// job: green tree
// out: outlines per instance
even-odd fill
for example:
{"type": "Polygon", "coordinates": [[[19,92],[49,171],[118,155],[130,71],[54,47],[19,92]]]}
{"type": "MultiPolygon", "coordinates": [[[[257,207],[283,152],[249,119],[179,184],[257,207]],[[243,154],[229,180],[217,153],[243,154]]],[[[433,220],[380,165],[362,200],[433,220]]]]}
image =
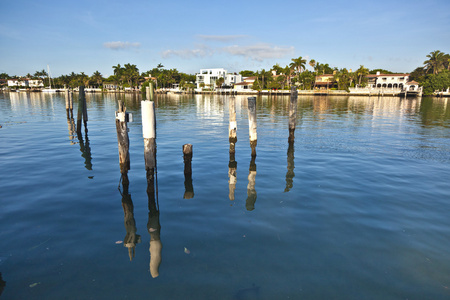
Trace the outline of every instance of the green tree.
{"type": "Polygon", "coordinates": [[[242,70],[244,71],[240,71],[239,74],[243,76],[241,77],[251,77],[256,76],[256,73],[252,71],[248,70],[242,70]]]}
{"type": "Polygon", "coordinates": [[[365,77],[369,74],[369,70],[362,65],[360,65],[360,68],[355,72],[358,82],[359,86],[360,85],[366,86],[367,82],[367,77],[365,77]]]}
{"type": "Polygon", "coordinates": [[[428,58],[423,64],[425,65],[425,68],[429,73],[430,69],[435,76],[437,74],[444,69],[445,57],[445,53],[442,52],[438,50],[436,50],[425,56],[428,58]]]}
{"type": "Polygon", "coordinates": [[[310,67],[311,66],[314,71],[315,69],[316,61],[313,59],[312,58],[309,62],[310,67]]]}
{"type": "Polygon", "coordinates": [[[225,81],[223,77],[218,78],[215,82],[215,86],[220,88],[224,84],[224,80],[225,81]]]}
{"type": "Polygon", "coordinates": [[[378,71],[381,74],[394,74],[393,72],[383,69],[372,69],[374,70],[370,70],[369,73],[370,74],[377,74],[378,71]]]}
{"type": "Polygon", "coordinates": [[[428,75],[424,83],[423,84],[423,90],[425,95],[431,95],[436,91],[442,91],[448,89],[450,86],[450,72],[446,70],[444,71],[443,71],[438,74],[432,74],[428,75]]]}
{"type": "Polygon", "coordinates": [[[98,71],[95,71],[91,77],[91,80],[95,82],[96,82],[97,86],[100,86],[102,83],[104,79],[101,73],[97,70],[98,71]]]}
{"type": "Polygon", "coordinates": [[[128,85],[131,87],[139,86],[138,85],[138,83],[140,76],[139,70],[136,65],[127,63],[129,64],[127,64],[124,65],[124,69],[123,67],[122,70],[121,74],[124,80],[127,81],[128,85]]]}
{"type": "Polygon", "coordinates": [[[308,70],[307,70],[303,72],[298,76],[298,82],[300,83],[301,89],[309,90],[312,88],[313,84],[315,81],[315,77],[314,73],[308,70]]]}
{"type": "Polygon", "coordinates": [[[339,70],[334,74],[333,79],[338,82],[338,89],[340,90],[344,90],[349,91],[349,89],[348,89],[351,83],[351,76],[346,68],[342,68],[344,69],[339,70]]]}
{"type": "Polygon", "coordinates": [[[301,73],[304,68],[305,70],[306,60],[304,59],[300,56],[301,57],[291,59],[292,62],[290,64],[291,69],[295,70],[294,71],[297,75],[301,73]]]}
{"type": "Polygon", "coordinates": [[[47,73],[44,68],[42,71],[36,71],[33,76],[36,77],[43,79],[49,75],[47,73]]]}

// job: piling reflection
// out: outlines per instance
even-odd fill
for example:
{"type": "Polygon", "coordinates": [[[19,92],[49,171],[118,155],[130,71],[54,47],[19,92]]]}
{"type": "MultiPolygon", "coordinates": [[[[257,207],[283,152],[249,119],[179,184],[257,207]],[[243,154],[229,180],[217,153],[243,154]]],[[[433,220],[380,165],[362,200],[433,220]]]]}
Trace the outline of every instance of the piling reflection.
{"type": "Polygon", "coordinates": [[[76,142],[74,142],[76,129],[75,122],[73,116],[73,109],[69,109],[71,110],[67,110],[67,121],[69,134],[69,138],[71,142],[71,145],[76,144],[76,142]]]}
{"type": "MultiPolygon", "coordinates": [[[[160,238],[160,234],[161,228],[159,216],[160,216],[159,209],[158,194],[156,174],[153,170],[147,170],[147,184],[148,206],[149,211],[148,216],[147,230],[150,235],[150,243],[149,247],[150,257],[150,264],[149,264],[151,276],[154,278],[159,276],[159,268],[161,263],[162,257],[161,258],[162,244],[160,238]]],[[[155,160],[156,163],[156,157],[155,160]]]]}
{"type": "Polygon", "coordinates": [[[85,139],[84,141],[81,132],[77,132],[77,136],[80,147],[80,150],[82,154],[81,156],[85,159],[85,168],[88,170],[92,170],[92,163],[91,150],[87,131],[87,127],[86,126],[85,139]]]}
{"type": "Polygon", "coordinates": [[[255,209],[255,206],[257,195],[255,187],[256,171],[256,156],[252,156],[249,168],[248,183],[247,189],[246,210],[251,211],[255,209]]]}
{"type": "Polygon", "coordinates": [[[6,285],[6,282],[2,279],[2,275],[0,271],[0,297],[1,295],[2,294],[4,289],[6,285]]]}
{"type": "Polygon", "coordinates": [[[288,124],[289,132],[288,144],[287,159],[286,186],[284,192],[288,192],[293,187],[294,169],[295,168],[294,163],[294,149],[295,133],[297,117],[297,105],[298,93],[295,87],[291,87],[291,92],[289,106],[289,126],[288,124]]]}
{"type": "MultiPolygon", "coordinates": [[[[154,278],[159,276],[159,267],[161,263],[161,256],[162,244],[160,238],[160,232],[161,228],[159,218],[158,186],[157,179],[156,143],[156,131],[155,110],[154,101],[150,101],[141,101],[141,109],[144,144],[144,155],[147,184],[148,206],[149,211],[148,216],[147,230],[150,235],[150,242],[149,246],[150,260],[149,266],[151,275],[154,278]]],[[[152,98],[151,93],[149,93],[148,98],[152,98]]],[[[150,85],[150,89],[152,89],[153,85],[150,85]]]]}
{"type": "Polygon", "coordinates": [[[229,181],[229,197],[230,201],[234,201],[235,199],[235,193],[237,178],[237,162],[235,161],[235,157],[234,153],[230,153],[230,160],[228,165],[229,169],[228,173],[229,181]]]}
{"type": "Polygon", "coordinates": [[[290,190],[293,186],[293,178],[295,177],[294,168],[295,168],[294,161],[294,140],[289,140],[288,142],[289,144],[287,152],[287,165],[286,182],[286,186],[284,192],[289,192],[290,190]]]}
{"type": "Polygon", "coordinates": [[[141,243],[141,237],[137,234],[137,230],[134,215],[134,208],[130,193],[129,192],[129,182],[128,178],[127,173],[122,173],[121,177],[122,185],[122,191],[118,190],[121,192],[122,200],[122,205],[124,213],[124,224],[126,232],[123,243],[124,247],[128,248],[128,253],[130,261],[135,257],[135,252],[136,244],[141,243]]]}
{"type": "Polygon", "coordinates": [[[183,149],[184,171],[184,175],[185,179],[184,183],[185,187],[185,192],[183,198],[186,199],[190,199],[194,197],[194,190],[192,180],[192,164],[193,148],[191,144],[187,144],[183,145],[183,149]]]}

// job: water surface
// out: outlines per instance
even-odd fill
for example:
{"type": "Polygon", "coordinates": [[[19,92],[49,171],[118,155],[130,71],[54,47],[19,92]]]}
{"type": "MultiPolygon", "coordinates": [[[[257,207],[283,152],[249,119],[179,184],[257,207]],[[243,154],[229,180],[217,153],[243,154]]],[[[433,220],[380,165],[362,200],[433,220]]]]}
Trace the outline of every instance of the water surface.
{"type": "Polygon", "coordinates": [[[230,161],[228,132],[230,96],[159,96],[156,102],[157,134],[157,193],[162,261],[156,279],[149,272],[150,257],[147,224],[155,221],[149,211],[139,95],[87,95],[89,132],[76,136],[76,105],[73,120],[66,115],[64,94],[0,93],[0,159],[2,170],[0,206],[0,272],[6,284],[1,297],[7,299],[405,299],[450,299],[450,186],[450,110],[447,99],[412,99],[364,97],[299,97],[294,143],[288,143],[289,97],[258,97],[257,102],[258,141],[256,159],[252,160],[248,132],[247,97],[236,96],[237,139],[235,161],[230,161]],[[124,100],[134,119],[129,126],[131,168],[128,173],[129,187],[121,181],[115,120],[118,98],[124,100]],[[185,197],[186,190],[182,146],[187,143],[193,144],[192,177],[193,198],[185,197]],[[131,235],[135,238],[136,246],[129,249],[122,243],[131,235]]]}

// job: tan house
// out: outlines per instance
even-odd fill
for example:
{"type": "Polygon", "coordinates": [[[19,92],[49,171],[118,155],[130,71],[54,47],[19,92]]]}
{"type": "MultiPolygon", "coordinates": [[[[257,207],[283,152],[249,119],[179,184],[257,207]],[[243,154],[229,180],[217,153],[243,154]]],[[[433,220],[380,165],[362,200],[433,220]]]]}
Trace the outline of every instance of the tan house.
{"type": "Polygon", "coordinates": [[[319,75],[315,77],[315,87],[321,89],[327,89],[335,87],[335,86],[337,83],[334,79],[334,74],[325,74],[323,75],[319,75]]]}

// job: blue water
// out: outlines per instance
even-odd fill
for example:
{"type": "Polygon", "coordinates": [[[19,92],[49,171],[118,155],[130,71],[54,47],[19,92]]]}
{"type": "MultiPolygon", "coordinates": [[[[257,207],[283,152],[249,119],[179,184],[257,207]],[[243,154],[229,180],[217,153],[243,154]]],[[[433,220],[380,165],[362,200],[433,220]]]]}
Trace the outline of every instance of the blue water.
{"type": "Polygon", "coordinates": [[[157,195],[162,251],[158,277],[152,278],[149,269],[149,211],[139,95],[87,95],[88,133],[78,138],[66,113],[64,95],[32,93],[0,93],[0,159],[2,174],[0,182],[0,273],[5,285],[0,299],[450,299],[450,109],[447,99],[415,99],[352,97],[299,97],[294,144],[288,144],[289,97],[257,97],[258,142],[256,159],[252,162],[248,130],[247,97],[236,96],[237,127],[235,191],[230,184],[230,163],[228,133],[230,96],[159,96],[156,102],[157,134],[157,195]],[[131,262],[124,241],[131,223],[125,224],[122,203],[123,183],[121,179],[114,112],[117,108],[117,99],[123,99],[134,118],[129,127],[131,169],[128,176],[133,213],[125,215],[134,222],[137,242],[131,262]],[[186,200],[182,144],[193,144],[192,177],[193,197],[186,200]]]}

